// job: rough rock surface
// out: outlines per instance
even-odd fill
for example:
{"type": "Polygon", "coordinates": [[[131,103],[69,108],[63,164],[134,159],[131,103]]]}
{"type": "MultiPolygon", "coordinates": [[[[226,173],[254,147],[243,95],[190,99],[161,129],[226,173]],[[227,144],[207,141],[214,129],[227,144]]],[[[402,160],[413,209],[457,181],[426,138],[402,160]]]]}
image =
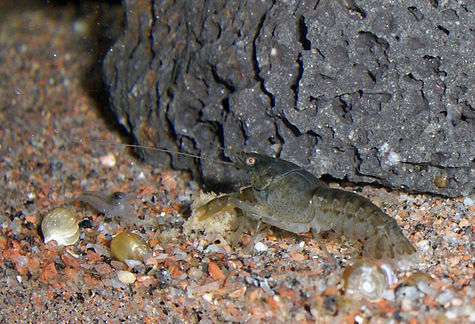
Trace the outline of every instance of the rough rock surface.
{"type": "MultiPolygon", "coordinates": [[[[328,174],[337,178],[358,182],[375,182],[394,188],[452,196],[472,194],[475,180],[475,22],[475,6],[473,1],[355,1],[350,0],[290,1],[193,1],[193,7],[188,2],[157,1],[147,2],[126,0],[127,25],[123,36],[110,51],[104,65],[107,83],[110,89],[112,106],[122,124],[133,133],[139,143],[197,154],[217,159],[225,157],[220,147],[236,150],[256,151],[290,160],[318,175],[328,174]]],[[[180,156],[172,156],[147,150],[141,153],[153,164],[192,170],[206,181],[219,183],[236,179],[237,171],[224,165],[180,156]]]]}

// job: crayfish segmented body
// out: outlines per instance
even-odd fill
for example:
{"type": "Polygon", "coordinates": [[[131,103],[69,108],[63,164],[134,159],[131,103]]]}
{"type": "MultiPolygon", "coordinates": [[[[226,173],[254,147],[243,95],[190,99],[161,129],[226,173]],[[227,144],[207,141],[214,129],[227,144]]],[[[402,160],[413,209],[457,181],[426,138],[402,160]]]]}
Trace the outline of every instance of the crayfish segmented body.
{"type": "Polygon", "coordinates": [[[393,260],[412,255],[417,251],[403,234],[396,221],[386,214],[369,200],[356,194],[342,190],[328,187],[313,175],[295,164],[287,161],[255,153],[242,153],[237,153],[234,160],[237,168],[244,169],[251,176],[251,186],[238,192],[216,198],[197,209],[197,213],[203,218],[209,217],[226,207],[233,206],[241,210],[247,216],[256,220],[296,234],[311,231],[317,239],[321,233],[331,230],[338,234],[343,234],[348,238],[365,240],[363,251],[364,257],[381,260],[393,260]]]}

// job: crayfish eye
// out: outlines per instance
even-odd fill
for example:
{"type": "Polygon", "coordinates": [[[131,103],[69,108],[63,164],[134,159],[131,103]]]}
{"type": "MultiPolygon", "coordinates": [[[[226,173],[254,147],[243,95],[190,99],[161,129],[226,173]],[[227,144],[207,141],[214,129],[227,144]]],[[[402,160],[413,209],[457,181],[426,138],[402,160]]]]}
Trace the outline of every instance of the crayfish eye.
{"type": "Polygon", "coordinates": [[[256,163],[256,159],[253,157],[248,157],[246,160],[246,164],[249,165],[254,165],[256,163]]]}
{"type": "Polygon", "coordinates": [[[118,200],[123,199],[125,196],[126,195],[122,192],[114,192],[111,197],[113,198],[111,199],[118,200]]]}

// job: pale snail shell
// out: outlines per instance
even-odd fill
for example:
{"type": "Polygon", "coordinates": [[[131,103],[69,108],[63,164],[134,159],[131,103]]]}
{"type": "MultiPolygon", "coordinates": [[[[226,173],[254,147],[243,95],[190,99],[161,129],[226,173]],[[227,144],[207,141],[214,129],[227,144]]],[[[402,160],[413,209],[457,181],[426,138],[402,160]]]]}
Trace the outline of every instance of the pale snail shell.
{"type": "Polygon", "coordinates": [[[66,246],[75,244],[79,239],[79,232],[78,219],[74,211],[68,208],[60,207],[52,210],[43,218],[41,228],[44,238],[44,243],[54,240],[60,245],[66,246]]]}
{"type": "Polygon", "coordinates": [[[352,295],[353,298],[358,299],[365,298],[372,302],[376,302],[381,300],[387,284],[385,275],[378,265],[369,261],[358,261],[344,274],[345,288],[346,294],[352,295]]]}
{"type": "Polygon", "coordinates": [[[444,175],[442,174],[440,175],[436,175],[434,179],[434,184],[439,188],[445,188],[448,186],[449,180],[450,180],[448,175],[444,175]]]}
{"type": "Polygon", "coordinates": [[[151,250],[147,243],[138,235],[136,234],[126,232],[122,232],[114,237],[111,242],[111,252],[113,257],[118,260],[123,262],[126,260],[134,260],[143,261],[143,258],[146,254],[151,253],[151,250]]]}

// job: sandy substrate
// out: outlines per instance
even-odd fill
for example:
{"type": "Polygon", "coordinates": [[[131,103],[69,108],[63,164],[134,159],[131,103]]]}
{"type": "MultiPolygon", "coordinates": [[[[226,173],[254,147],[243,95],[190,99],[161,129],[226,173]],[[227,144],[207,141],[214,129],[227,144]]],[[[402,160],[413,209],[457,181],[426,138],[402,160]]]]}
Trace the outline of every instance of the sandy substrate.
{"type": "Polygon", "coordinates": [[[1,323],[26,322],[44,323],[53,322],[116,323],[121,322],[172,323],[261,322],[396,323],[475,322],[474,239],[475,196],[448,199],[426,195],[414,195],[368,186],[362,187],[346,184],[345,188],[366,196],[397,220],[419,253],[416,266],[409,270],[393,268],[397,281],[386,287],[382,297],[373,302],[359,293],[352,295],[345,290],[342,278],[361,250],[361,243],[331,237],[324,243],[341,266],[332,265],[312,237],[291,235],[275,229],[267,229],[251,254],[243,253],[242,244],[249,241],[249,235],[243,233],[233,245],[231,233],[196,230],[189,234],[183,232],[183,225],[190,216],[189,207],[199,192],[199,186],[184,173],[149,167],[134,158],[129,149],[115,145],[102,145],[98,141],[118,143],[122,140],[100,107],[102,89],[95,87],[94,67],[100,54],[102,34],[98,34],[97,24],[121,13],[116,6],[87,4],[80,7],[29,5],[29,9],[11,8],[5,0],[0,3],[0,171],[1,212],[0,217],[0,317],[1,323]],[[63,206],[73,207],[80,219],[80,241],[70,247],[59,247],[54,240],[44,245],[40,225],[43,218],[51,209],[63,206]],[[106,192],[122,191],[132,195],[131,206],[137,217],[131,224],[115,217],[108,217],[72,199],[86,190],[106,192]],[[153,250],[144,263],[124,264],[113,260],[108,249],[113,236],[122,231],[136,232],[146,238],[153,250]]]}

